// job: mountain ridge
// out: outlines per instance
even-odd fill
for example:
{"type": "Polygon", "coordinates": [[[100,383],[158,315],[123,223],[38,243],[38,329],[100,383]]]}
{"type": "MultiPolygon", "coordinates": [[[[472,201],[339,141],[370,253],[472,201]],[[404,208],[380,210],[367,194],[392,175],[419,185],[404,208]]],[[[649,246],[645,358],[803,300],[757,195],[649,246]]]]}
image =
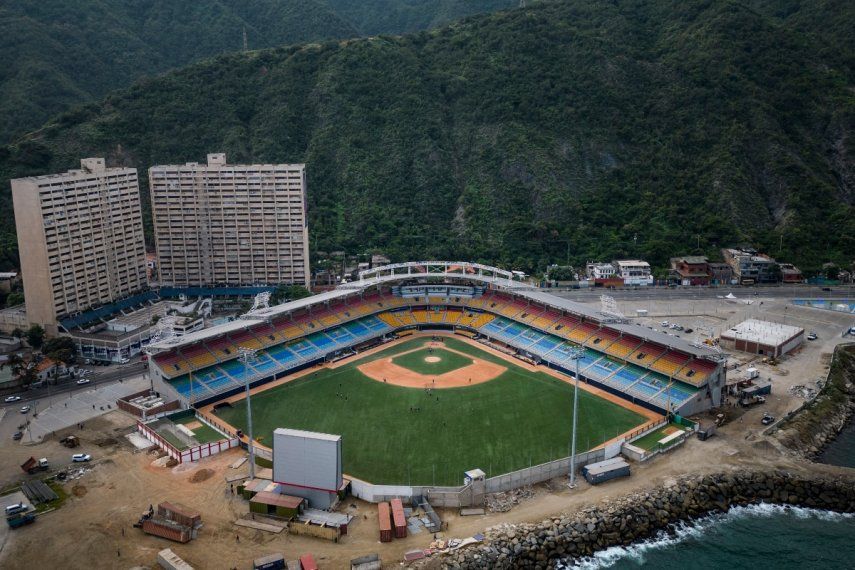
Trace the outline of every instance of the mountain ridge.
{"type": "MultiPolygon", "coordinates": [[[[855,248],[852,172],[853,95],[845,70],[801,33],[736,1],[541,2],[528,8],[472,17],[436,30],[403,36],[328,42],[227,55],[146,81],[56,119],[38,133],[0,151],[1,199],[8,205],[8,178],[72,167],[80,156],[95,154],[145,170],[150,164],[202,160],[207,152],[226,151],[230,161],[276,161],[308,163],[312,249],[360,251],[378,247],[395,258],[432,256],[467,258],[532,270],[569,257],[576,263],[595,257],[639,256],[663,267],[669,256],[694,250],[714,254],[717,248],[746,241],[811,270],[829,259],[845,266],[855,248]]],[[[15,232],[7,220],[0,228],[9,245],[15,232]]]]}

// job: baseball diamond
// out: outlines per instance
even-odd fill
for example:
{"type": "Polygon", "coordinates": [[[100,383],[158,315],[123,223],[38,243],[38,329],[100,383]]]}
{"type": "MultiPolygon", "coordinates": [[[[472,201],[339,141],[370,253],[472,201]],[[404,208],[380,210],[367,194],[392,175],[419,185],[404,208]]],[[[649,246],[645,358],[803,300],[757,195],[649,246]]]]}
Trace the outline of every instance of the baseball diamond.
{"type": "MultiPolygon", "coordinates": [[[[393,342],[372,353],[320,368],[287,382],[260,387],[252,396],[255,435],[262,445],[271,443],[273,430],[280,426],[343,435],[343,463],[346,474],[378,484],[459,484],[463,472],[476,466],[491,474],[499,474],[567,456],[572,418],[572,387],[568,382],[472,342],[448,336],[422,335],[393,342]],[[440,357],[451,353],[469,364],[438,376],[407,370],[422,377],[416,386],[401,382],[390,372],[387,378],[366,375],[362,370],[371,364],[393,362],[424,370],[428,346],[440,357]],[[478,373],[477,366],[485,366],[490,377],[469,385],[469,376],[478,373]]],[[[651,413],[640,408],[633,410],[587,390],[580,392],[579,441],[583,449],[593,448],[648,421],[651,413]]],[[[245,429],[246,413],[242,394],[231,398],[233,406],[217,408],[216,416],[239,429],[245,429]]]]}

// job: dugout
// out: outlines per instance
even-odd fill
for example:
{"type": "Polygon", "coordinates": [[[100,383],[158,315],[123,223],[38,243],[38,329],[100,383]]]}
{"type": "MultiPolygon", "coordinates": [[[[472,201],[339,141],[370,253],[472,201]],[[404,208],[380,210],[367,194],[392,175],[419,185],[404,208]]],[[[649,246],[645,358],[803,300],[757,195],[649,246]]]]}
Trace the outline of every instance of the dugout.
{"type": "Polygon", "coordinates": [[[249,502],[249,511],[256,514],[269,515],[284,518],[295,518],[301,514],[305,508],[306,504],[306,499],[277,493],[269,491],[263,491],[254,495],[249,502]]]}

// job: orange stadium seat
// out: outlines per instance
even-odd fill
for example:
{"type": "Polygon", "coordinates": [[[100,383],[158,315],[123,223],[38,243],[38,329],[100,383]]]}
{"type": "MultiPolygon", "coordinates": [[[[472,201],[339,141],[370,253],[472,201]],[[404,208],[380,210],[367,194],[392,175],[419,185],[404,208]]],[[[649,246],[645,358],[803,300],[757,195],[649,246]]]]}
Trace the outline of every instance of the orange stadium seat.
{"type": "Polygon", "coordinates": [[[581,324],[567,333],[567,338],[568,338],[580,344],[584,343],[592,335],[598,331],[598,327],[590,323],[581,323],[581,324]]]}
{"type": "Polygon", "coordinates": [[[650,366],[653,369],[669,376],[675,376],[678,371],[692,358],[685,354],[671,351],[670,350],[653,362],[650,366]]]}
{"type": "Polygon", "coordinates": [[[648,342],[645,342],[631,354],[627,359],[630,362],[644,366],[649,366],[651,362],[658,358],[665,350],[663,346],[648,342]]]}
{"type": "Polygon", "coordinates": [[[641,339],[631,336],[627,336],[616,339],[606,350],[606,352],[611,355],[626,360],[628,356],[638,348],[642,342],[641,339]]]}

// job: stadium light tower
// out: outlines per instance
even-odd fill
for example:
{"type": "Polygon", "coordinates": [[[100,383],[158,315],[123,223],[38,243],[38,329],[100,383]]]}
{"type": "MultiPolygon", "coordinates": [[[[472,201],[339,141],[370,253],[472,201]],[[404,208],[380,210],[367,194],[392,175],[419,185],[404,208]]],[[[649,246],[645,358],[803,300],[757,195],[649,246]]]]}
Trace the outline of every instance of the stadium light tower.
{"type": "Polygon", "coordinates": [[[244,366],[245,394],[247,409],[248,448],[250,465],[249,470],[249,475],[250,479],[255,479],[255,464],[253,440],[253,433],[250,394],[250,383],[249,362],[256,359],[257,350],[241,346],[239,349],[240,358],[244,366]]]}
{"type": "Polygon", "coordinates": [[[575,361],[574,395],[573,402],[573,418],[572,427],[571,450],[570,473],[570,488],[575,488],[576,466],[576,452],[577,430],[578,394],[579,384],[579,360],[585,356],[583,348],[579,347],[571,350],[568,358],[575,361]]]}

